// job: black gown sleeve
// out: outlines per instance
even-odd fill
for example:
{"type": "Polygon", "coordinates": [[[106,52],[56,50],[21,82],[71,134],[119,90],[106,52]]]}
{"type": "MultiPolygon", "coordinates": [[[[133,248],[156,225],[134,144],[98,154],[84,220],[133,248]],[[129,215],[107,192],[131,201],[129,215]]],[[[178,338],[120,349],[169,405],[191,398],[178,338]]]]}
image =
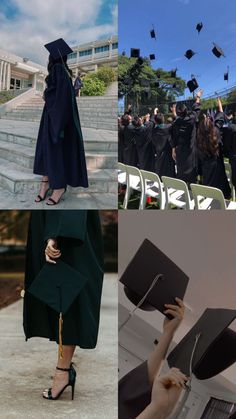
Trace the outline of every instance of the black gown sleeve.
{"type": "Polygon", "coordinates": [[[87,211],[85,210],[75,211],[77,210],[62,210],[50,211],[50,210],[46,212],[45,226],[44,233],[44,240],[46,241],[50,238],[59,238],[61,237],[66,238],[75,239],[81,244],[83,244],[86,238],[87,230],[87,211]]]}
{"type": "Polygon", "coordinates": [[[51,136],[51,141],[55,144],[63,140],[65,128],[70,118],[72,110],[72,94],[73,94],[71,81],[69,76],[65,68],[62,64],[55,64],[52,69],[50,74],[48,83],[48,87],[45,91],[45,106],[49,116],[49,120],[51,136]]]}

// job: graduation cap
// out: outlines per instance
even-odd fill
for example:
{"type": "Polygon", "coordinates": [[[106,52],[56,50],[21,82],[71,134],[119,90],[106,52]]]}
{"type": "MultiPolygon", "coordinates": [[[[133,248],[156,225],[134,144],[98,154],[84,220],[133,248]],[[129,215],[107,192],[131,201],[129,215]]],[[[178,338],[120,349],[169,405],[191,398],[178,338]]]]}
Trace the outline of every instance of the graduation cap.
{"type": "Polygon", "coordinates": [[[175,89],[176,89],[177,85],[175,82],[172,87],[175,89]]]}
{"type": "Polygon", "coordinates": [[[140,56],[140,49],[135,48],[131,48],[130,56],[133,58],[139,58],[140,56]]]}
{"type": "Polygon", "coordinates": [[[190,49],[186,51],[185,56],[186,58],[190,60],[196,53],[192,50],[190,49]]]}
{"type": "Polygon", "coordinates": [[[150,60],[155,60],[156,59],[155,54],[150,54],[149,56],[150,60]]]}
{"type": "Polygon", "coordinates": [[[150,32],[151,37],[152,39],[156,39],[156,36],[155,31],[153,28],[150,32]]]}
{"type": "Polygon", "coordinates": [[[189,89],[191,94],[192,93],[199,87],[199,86],[197,82],[196,78],[193,78],[187,82],[187,86],[189,89]]]}
{"type": "Polygon", "coordinates": [[[177,68],[173,70],[171,72],[171,78],[176,78],[177,68]]]}
{"type": "Polygon", "coordinates": [[[200,33],[203,27],[203,23],[201,22],[202,23],[198,23],[196,27],[196,30],[198,31],[198,35],[200,33]]]}
{"type": "Polygon", "coordinates": [[[161,74],[159,73],[157,73],[157,78],[160,79],[161,78],[161,74]]]}
{"type": "Polygon", "coordinates": [[[137,61],[137,65],[140,66],[144,63],[144,61],[142,57],[139,57],[137,61]]]}
{"type": "Polygon", "coordinates": [[[229,68],[228,66],[227,72],[224,73],[224,79],[225,81],[229,81],[229,68]]]}
{"type": "Polygon", "coordinates": [[[65,41],[61,38],[44,45],[47,50],[48,50],[50,54],[55,60],[68,55],[69,54],[73,53],[73,51],[65,41]]]}
{"type": "Polygon", "coordinates": [[[87,278],[79,272],[61,260],[58,260],[56,264],[45,263],[45,264],[30,286],[27,291],[46,305],[50,307],[59,314],[59,349],[60,357],[63,358],[62,345],[62,338],[63,316],[67,312],[82,289],[87,280],[87,278]]]}
{"type": "Polygon", "coordinates": [[[189,279],[187,275],[172,261],[163,253],[149,240],[145,239],[121,276],[120,281],[124,286],[124,290],[128,298],[133,304],[139,308],[149,311],[158,310],[164,314],[165,308],[165,304],[176,304],[176,297],[183,299],[185,294],[189,279]]]}
{"type": "Polygon", "coordinates": [[[203,380],[211,378],[220,373],[232,365],[236,360],[236,332],[229,328],[230,324],[236,319],[236,310],[224,309],[211,309],[207,308],[199,320],[169,355],[167,359],[169,366],[179,368],[185,374],[191,376],[193,373],[198,379],[203,380]]]}
{"type": "Polygon", "coordinates": [[[214,46],[212,50],[213,54],[218,58],[221,58],[219,57],[224,56],[225,58],[224,50],[223,52],[222,48],[217,45],[218,44],[213,43],[214,46]]]}
{"type": "Polygon", "coordinates": [[[160,83],[159,82],[155,82],[154,85],[155,88],[159,88],[160,87],[160,83]]]}

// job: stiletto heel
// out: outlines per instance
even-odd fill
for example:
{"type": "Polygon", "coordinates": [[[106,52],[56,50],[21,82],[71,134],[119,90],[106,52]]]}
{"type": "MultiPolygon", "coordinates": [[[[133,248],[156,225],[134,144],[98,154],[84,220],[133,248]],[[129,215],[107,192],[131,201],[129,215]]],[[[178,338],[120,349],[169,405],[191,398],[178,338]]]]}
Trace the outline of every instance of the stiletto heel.
{"type": "Polygon", "coordinates": [[[63,193],[61,195],[57,201],[55,201],[52,197],[48,198],[48,202],[45,203],[50,206],[54,206],[58,204],[59,204],[60,201],[62,197],[66,192],[67,188],[65,188],[63,193]]]}
{"type": "Polygon", "coordinates": [[[47,389],[47,395],[44,395],[43,393],[43,397],[48,400],[58,400],[63,393],[67,387],[71,386],[72,391],[71,395],[71,399],[74,400],[74,393],[76,378],[76,372],[73,366],[73,363],[71,363],[70,366],[71,367],[67,369],[56,367],[56,369],[64,372],[68,372],[69,373],[69,377],[68,382],[62,389],[54,398],[52,395],[52,388],[47,389]]]}
{"type": "MultiPolygon", "coordinates": [[[[35,198],[35,203],[39,203],[45,200],[48,192],[50,190],[50,186],[45,192],[43,197],[39,194],[38,193],[36,200],[35,198]],[[37,199],[38,197],[38,201],[37,199]]],[[[42,180],[41,183],[49,183],[49,181],[46,181],[42,180]]]]}

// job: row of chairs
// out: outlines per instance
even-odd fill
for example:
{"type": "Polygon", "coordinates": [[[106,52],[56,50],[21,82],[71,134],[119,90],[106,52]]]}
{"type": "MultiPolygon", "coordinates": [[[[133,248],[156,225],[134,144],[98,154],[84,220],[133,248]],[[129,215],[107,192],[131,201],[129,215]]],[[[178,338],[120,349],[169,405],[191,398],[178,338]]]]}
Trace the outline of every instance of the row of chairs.
{"type": "Polygon", "coordinates": [[[136,191],[140,193],[139,208],[141,210],[145,210],[147,203],[147,199],[151,197],[156,200],[161,210],[165,210],[175,208],[189,210],[197,209],[198,210],[223,209],[236,209],[236,202],[230,201],[226,201],[221,190],[216,188],[191,183],[189,191],[188,185],[184,181],[177,179],[163,176],[162,181],[156,173],[140,170],[136,167],[125,165],[122,163],[118,163],[118,181],[119,185],[126,185],[126,190],[123,203],[123,208],[127,210],[132,193],[136,191]]]}

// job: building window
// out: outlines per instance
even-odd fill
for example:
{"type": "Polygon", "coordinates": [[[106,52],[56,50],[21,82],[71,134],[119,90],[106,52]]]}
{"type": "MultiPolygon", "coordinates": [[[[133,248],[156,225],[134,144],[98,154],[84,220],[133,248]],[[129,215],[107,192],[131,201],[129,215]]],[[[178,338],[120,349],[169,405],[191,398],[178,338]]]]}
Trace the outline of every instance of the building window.
{"type": "Polygon", "coordinates": [[[79,54],[80,57],[91,55],[92,55],[92,49],[87,49],[89,50],[80,51],[79,54]]]}
{"type": "Polygon", "coordinates": [[[112,49],[115,50],[113,49],[118,49],[118,42],[112,44],[112,49]]]}
{"type": "Polygon", "coordinates": [[[99,53],[107,51],[109,51],[109,45],[104,45],[106,46],[96,47],[95,49],[95,53],[99,53]]]}
{"type": "Polygon", "coordinates": [[[77,53],[72,53],[68,55],[68,60],[76,60],[77,56],[77,53]]]}

